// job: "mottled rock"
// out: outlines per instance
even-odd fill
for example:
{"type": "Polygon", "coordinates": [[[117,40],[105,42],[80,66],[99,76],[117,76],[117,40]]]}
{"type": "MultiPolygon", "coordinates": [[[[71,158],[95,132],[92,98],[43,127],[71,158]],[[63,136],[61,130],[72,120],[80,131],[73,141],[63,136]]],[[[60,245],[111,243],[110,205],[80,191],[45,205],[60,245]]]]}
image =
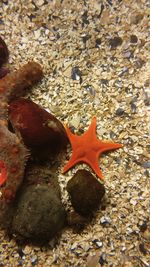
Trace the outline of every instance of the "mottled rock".
{"type": "Polygon", "coordinates": [[[105,190],[104,185],[99,182],[89,171],[85,170],[78,170],[74,176],[69,181],[67,185],[67,191],[69,192],[71,200],[72,206],[74,207],[75,211],[82,215],[83,216],[87,216],[91,215],[94,211],[98,209],[101,203],[101,200],[105,193],[105,190]]]}
{"type": "Polygon", "coordinates": [[[58,233],[64,226],[66,216],[65,211],[60,199],[58,197],[52,187],[45,185],[32,185],[25,188],[21,193],[18,199],[17,203],[16,212],[13,218],[11,232],[16,239],[30,241],[34,243],[46,243],[58,233]]]}

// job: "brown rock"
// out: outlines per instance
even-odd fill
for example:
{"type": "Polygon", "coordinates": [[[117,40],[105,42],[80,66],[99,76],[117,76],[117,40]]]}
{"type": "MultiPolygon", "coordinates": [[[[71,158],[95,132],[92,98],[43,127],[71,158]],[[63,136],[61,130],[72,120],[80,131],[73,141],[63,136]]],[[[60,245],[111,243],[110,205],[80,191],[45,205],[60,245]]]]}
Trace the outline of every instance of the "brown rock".
{"type": "Polygon", "coordinates": [[[101,200],[105,193],[105,189],[103,184],[101,184],[89,171],[82,169],[84,170],[78,170],[76,173],[68,183],[67,186],[67,190],[69,193],[71,198],[72,206],[74,207],[75,211],[82,215],[83,216],[87,216],[91,215],[94,211],[98,209],[101,203],[101,200]]]}

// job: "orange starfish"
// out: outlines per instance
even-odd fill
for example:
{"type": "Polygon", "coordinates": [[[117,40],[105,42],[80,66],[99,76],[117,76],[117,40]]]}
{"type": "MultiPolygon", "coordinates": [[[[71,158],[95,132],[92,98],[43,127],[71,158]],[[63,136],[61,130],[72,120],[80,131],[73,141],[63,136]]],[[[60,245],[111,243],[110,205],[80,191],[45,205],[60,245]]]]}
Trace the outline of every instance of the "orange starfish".
{"type": "Polygon", "coordinates": [[[103,142],[97,138],[96,133],[96,117],[93,117],[91,124],[88,129],[83,135],[79,136],[73,134],[68,127],[66,127],[66,131],[73,150],[73,153],[70,160],[69,161],[65,166],[63,170],[63,173],[67,172],[68,170],[78,163],[82,162],[86,163],[90,166],[100,179],[103,179],[103,176],[101,170],[100,171],[98,160],[100,155],[104,152],[122,147],[122,145],[117,143],[107,142],[103,142]]]}

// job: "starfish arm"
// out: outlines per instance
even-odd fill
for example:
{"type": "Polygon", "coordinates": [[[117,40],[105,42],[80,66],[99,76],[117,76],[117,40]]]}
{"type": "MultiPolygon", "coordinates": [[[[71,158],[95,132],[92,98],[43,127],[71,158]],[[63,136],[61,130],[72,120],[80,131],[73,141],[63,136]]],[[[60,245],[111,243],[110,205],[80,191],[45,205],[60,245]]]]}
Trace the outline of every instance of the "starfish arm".
{"type": "Polygon", "coordinates": [[[93,153],[91,150],[91,153],[87,155],[87,156],[82,159],[82,161],[88,164],[96,174],[99,178],[103,180],[104,179],[100,168],[99,165],[99,154],[97,151],[96,154],[93,150],[93,153]]]}
{"type": "Polygon", "coordinates": [[[73,149],[75,145],[76,147],[76,143],[80,140],[80,136],[78,136],[72,133],[68,126],[65,126],[65,129],[68,137],[72,147],[73,149]]]}
{"type": "Polygon", "coordinates": [[[88,129],[83,135],[84,136],[88,136],[88,140],[90,137],[91,141],[94,137],[95,140],[96,132],[96,119],[95,115],[92,119],[92,121],[88,129]]]}
{"type": "Polygon", "coordinates": [[[63,169],[63,173],[67,172],[68,170],[81,161],[81,160],[77,158],[77,156],[73,153],[70,159],[64,167],[63,169]]]}
{"type": "Polygon", "coordinates": [[[118,143],[109,142],[105,142],[99,141],[98,148],[99,146],[99,154],[101,154],[101,153],[109,151],[123,147],[123,145],[118,143]]]}
{"type": "Polygon", "coordinates": [[[97,160],[94,161],[96,162],[92,162],[90,161],[86,158],[87,159],[83,159],[82,161],[91,167],[91,168],[100,179],[103,180],[104,178],[100,169],[99,164],[97,160]]]}

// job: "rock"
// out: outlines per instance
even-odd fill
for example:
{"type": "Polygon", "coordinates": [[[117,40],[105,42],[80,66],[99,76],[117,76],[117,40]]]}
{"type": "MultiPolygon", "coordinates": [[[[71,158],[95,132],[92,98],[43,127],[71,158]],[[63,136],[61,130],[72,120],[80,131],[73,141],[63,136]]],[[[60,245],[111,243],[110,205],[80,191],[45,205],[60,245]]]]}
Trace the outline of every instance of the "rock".
{"type": "Polygon", "coordinates": [[[4,40],[0,37],[0,66],[1,68],[2,64],[6,62],[8,58],[9,54],[7,46],[4,40]]]}
{"type": "Polygon", "coordinates": [[[101,203],[101,199],[102,199],[105,193],[105,189],[103,184],[101,184],[89,171],[82,169],[84,170],[78,170],[74,176],[69,181],[67,185],[67,191],[69,192],[71,199],[72,206],[74,207],[75,211],[82,215],[83,216],[90,216],[94,211],[98,209],[101,203]]]}
{"type": "Polygon", "coordinates": [[[44,158],[50,155],[56,154],[62,150],[66,145],[67,143],[67,136],[64,128],[62,124],[58,119],[38,105],[31,100],[22,98],[18,98],[18,99],[11,102],[9,108],[9,119],[15,132],[22,137],[24,143],[37,157],[44,158]]]}
{"type": "Polygon", "coordinates": [[[28,187],[21,191],[17,202],[16,211],[14,215],[11,228],[11,232],[16,239],[21,240],[30,241],[34,243],[40,244],[48,242],[52,238],[64,227],[66,216],[64,208],[60,200],[51,186],[43,185],[32,185],[28,187]]]}

